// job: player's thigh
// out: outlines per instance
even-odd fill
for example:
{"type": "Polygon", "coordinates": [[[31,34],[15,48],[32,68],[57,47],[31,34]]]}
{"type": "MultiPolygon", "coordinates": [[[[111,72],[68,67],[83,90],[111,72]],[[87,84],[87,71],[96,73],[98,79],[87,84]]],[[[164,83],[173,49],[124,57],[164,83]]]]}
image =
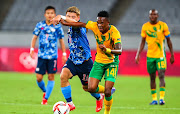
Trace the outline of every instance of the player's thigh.
{"type": "Polygon", "coordinates": [[[66,80],[70,79],[74,76],[77,75],[76,69],[74,63],[69,59],[68,59],[63,67],[63,68],[60,75],[61,80],[66,80]]]}
{"type": "Polygon", "coordinates": [[[46,60],[38,57],[37,68],[36,66],[35,72],[38,74],[44,75],[45,74],[47,69],[46,66],[46,60]]]}
{"type": "Polygon", "coordinates": [[[84,62],[80,65],[78,65],[74,68],[77,70],[77,74],[79,78],[81,81],[82,85],[88,85],[88,81],[90,72],[93,66],[93,62],[90,58],[89,60],[84,62]]]}
{"type": "Polygon", "coordinates": [[[155,73],[157,69],[156,64],[156,58],[151,58],[147,57],[147,69],[149,74],[155,73]]]}
{"type": "Polygon", "coordinates": [[[95,61],[89,75],[90,79],[91,77],[94,78],[95,78],[101,81],[102,78],[105,72],[105,65],[101,63],[99,63],[95,61]]]}
{"type": "Polygon", "coordinates": [[[48,59],[46,65],[47,69],[47,73],[50,74],[55,74],[57,71],[57,59],[50,59],[49,61],[48,59]]]}
{"type": "Polygon", "coordinates": [[[157,70],[163,70],[161,71],[166,70],[167,66],[166,58],[164,57],[160,58],[157,58],[156,60],[156,64],[157,70]]]}
{"type": "Polygon", "coordinates": [[[105,72],[105,78],[104,76],[105,81],[108,81],[115,82],[117,76],[118,68],[118,64],[114,63],[110,63],[107,68],[105,72]]]}

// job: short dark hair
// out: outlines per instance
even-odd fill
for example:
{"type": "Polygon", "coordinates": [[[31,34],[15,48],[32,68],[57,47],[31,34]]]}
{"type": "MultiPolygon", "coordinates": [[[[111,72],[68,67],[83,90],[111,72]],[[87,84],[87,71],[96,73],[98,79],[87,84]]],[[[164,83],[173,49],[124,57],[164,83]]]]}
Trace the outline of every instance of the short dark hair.
{"type": "Polygon", "coordinates": [[[98,17],[107,17],[105,18],[109,19],[109,13],[106,11],[103,10],[99,12],[97,16],[98,17]]]}
{"type": "Polygon", "coordinates": [[[56,11],[55,7],[51,6],[47,6],[44,11],[46,12],[46,10],[51,9],[53,9],[56,13],[56,11]]]}

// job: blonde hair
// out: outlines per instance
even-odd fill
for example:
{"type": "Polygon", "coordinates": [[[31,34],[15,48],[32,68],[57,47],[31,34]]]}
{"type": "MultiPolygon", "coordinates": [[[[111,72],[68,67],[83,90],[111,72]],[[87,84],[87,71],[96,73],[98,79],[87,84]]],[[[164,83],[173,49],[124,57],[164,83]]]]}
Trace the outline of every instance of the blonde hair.
{"type": "Polygon", "coordinates": [[[73,7],[69,7],[66,12],[66,15],[68,11],[69,12],[76,13],[78,17],[80,14],[80,10],[75,6],[71,6],[73,7]]]}

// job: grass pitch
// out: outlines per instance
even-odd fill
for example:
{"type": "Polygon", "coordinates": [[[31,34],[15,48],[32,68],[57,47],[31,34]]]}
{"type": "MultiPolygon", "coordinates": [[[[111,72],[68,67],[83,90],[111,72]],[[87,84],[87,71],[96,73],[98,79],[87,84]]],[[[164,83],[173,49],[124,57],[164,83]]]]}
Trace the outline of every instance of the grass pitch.
{"type": "MultiPolygon", "coordinates": [[[[176,77],[166,77],[166,93],[165,98],[166,104],[162,106],[159,105],[153,106],[148,105],[151,101],[150,86],[150,82],[149,77],[136,77],[118,76],[115,85],[116,91],[113,95],[114,102],[112,107],[111,114],[170,114],[168,113],[175,114],[180,114],[180,88],[179,90],[180,84],[180,78],[176,77]]],[[[59,74],[56,75],[55,82],[55,86],[51,95],[48,101],[48,105],[41,105],[42,96],[42,92],[38,87],[35,80],[36,80],[35,74],[20,73],[10,72],[0,72],[0,114],[53,114],[52,110],[53,104],[59,101],[65,101],[60,89],[60,83],[59,74]]],[[[88,93],[83,91],[79,78],[77,76],[70,80],[72,91],[72,97],[73,101],[77,108],[69,114],[99,114],[95,112],[96,100],[88,93]]],[[[157,92],[159,97],[159,79],[157,79],[157,92]]],[[[45,75],[43,80],[47,83],[47,75],[45,75]]],[[[98,113],[103,114],[104,108],[98,113]]],[[[104,80],[102,80],[101,84],[104,85],[104,80]]]]}

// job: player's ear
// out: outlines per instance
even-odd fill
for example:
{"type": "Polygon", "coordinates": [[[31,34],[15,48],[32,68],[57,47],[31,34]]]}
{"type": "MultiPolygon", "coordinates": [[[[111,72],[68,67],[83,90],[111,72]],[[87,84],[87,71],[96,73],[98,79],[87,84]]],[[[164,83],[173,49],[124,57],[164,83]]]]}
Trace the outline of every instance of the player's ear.
{"type": "Polygon", "coordinates": [[[77,16],[79,22],[80,19],[80,15],[77,16]]]}

